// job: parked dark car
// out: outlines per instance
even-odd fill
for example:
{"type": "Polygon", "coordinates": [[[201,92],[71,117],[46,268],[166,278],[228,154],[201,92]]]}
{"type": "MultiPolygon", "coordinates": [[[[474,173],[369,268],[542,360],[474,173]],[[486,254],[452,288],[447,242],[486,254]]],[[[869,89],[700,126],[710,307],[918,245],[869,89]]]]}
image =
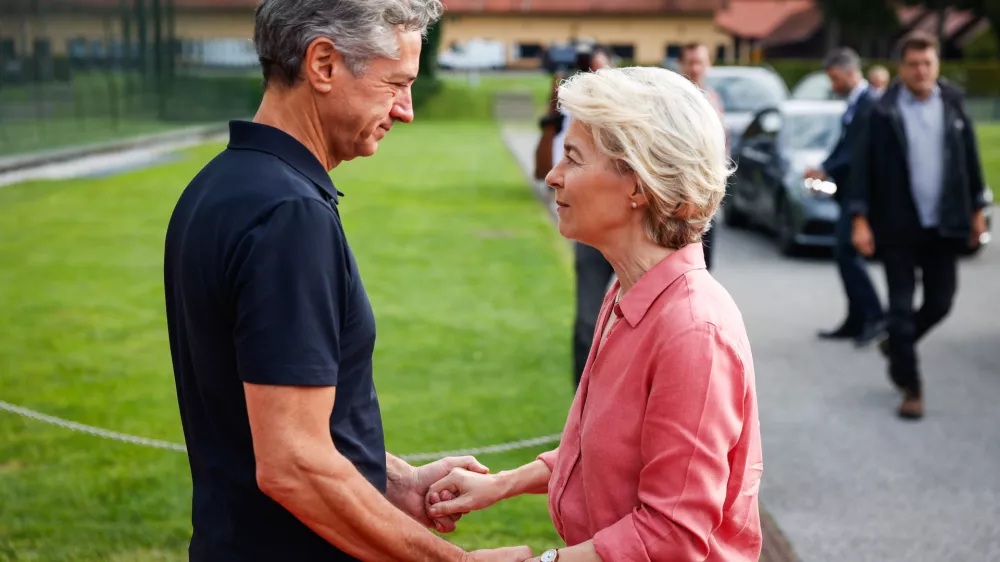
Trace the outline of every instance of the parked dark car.
{"type": "Polygon", "coordinates": [[[725,125],[730,137],[730,147],[735,150],[744,131],[756,112],[764,108],[776,106],[790,97],[788,89],[779,75],[769,68],[752,66],[717,66],[709,69],[705,78],[706,85],[715,90],[719,95],[723,104],[725,125]]]}
{"type": "MultiPolygon", "coordinates": [[[[753,225],[774,233],[779,249],[786,255],[794,254],[803,247],[831,247],[835,244],[834,230],[840,209],[833,196],[839,187],[832,182],[803,179],[807,167],[815,167],[823,161],[838,141],[841,133],[841,120],[847,104],[842,101],[817,101],[789,100],[775,107],[762,110],[754,116],[733,156],[738,166],[730,186],[723,212],[724,221],[729,226],[753,225]]],[[[973,255],[990,242],[990,234],[982,236],[980,247],[968,251],[973,255]]],[[[987,210],[988,224],[992,223],[992,204],[987,210]]],[[[987,200],[992,202],[992,192],[986,187],[987,200]]]]}

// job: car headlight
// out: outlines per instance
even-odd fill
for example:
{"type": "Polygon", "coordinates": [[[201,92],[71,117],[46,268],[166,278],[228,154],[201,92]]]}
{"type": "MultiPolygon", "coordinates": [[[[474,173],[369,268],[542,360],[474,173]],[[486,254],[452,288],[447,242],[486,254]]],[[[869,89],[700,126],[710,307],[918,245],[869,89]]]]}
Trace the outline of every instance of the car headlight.
{"type": "Polygon", "coordinates": [[[837,188],[836,184],[830,181],[822,180],[811,178],[805,178],[803,181],[804,188],[813,195],[823,195],[832,196],[837,192],[837,188]]]}

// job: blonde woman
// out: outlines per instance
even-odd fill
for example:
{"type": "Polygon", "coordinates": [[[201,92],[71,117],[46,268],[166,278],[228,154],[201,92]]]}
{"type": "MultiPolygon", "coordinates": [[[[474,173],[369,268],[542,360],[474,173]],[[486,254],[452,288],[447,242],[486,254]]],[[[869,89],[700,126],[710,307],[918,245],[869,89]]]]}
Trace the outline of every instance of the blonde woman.
{"type": "Polygon", "coordinates": [[[740,312],[725,289],[707,272],[700,240],[723,197],[729,172],[724,130],[718,114],[702,92],[680,75],[658,68],[626,68],[577,75],[559,87],[559,102],[572,119],[565,141],[565,156],[545,179],[555,190],[562,235],[599,249],[612,265],[618,278],[604,300],[591,352],[558,448],[513,471],[484,475],[458,469],[429,489],[428,508],[433,517],[467,513],[523,493],[548,493],[551,518],[568,548],[546,552],[540,560],[570,562],[625,560],[633,561],[758,560],[761,544],[757,497],[763,468],[752,357],[740,312]]]}

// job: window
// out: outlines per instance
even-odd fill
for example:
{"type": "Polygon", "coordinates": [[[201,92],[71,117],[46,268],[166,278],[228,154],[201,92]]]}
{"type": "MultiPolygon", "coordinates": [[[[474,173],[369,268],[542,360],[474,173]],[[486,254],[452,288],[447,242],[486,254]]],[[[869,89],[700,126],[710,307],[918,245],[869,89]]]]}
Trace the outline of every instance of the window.
{"type": "Polygon", "coordinates": [[[725,44],[718,44],[716,50],[715,58],[715,62],[720,63],[727,61],[726,54],[727,49],[725,44]]]}
{"type": "Polygon", "coordinates": [[[47,39],[39,38],[34,40],[33,47],[33,53],[37,59],[47,59],[51,57],[51,42],[47,39]]]}
{"type": "Polygon", "coordinates": [[[517,45],[517,53],[516,58],[522,59],[529,58],[541,58],[543,50],[541,45],[536,43],[523,43],[517,45]]]}
{"type": "Polygon", "coordinates": [[[631,61],[635,59],[635,48],[633,44],[612,44],[609,48],[613,55],[619,58],[631,61]]]}
{"type": "Polygon", "coordinates": [[[75,63],[81,62],[86,59],[88,55],[87,50],[87,41],[82,38],[75,38],[67,40],[67,53],[70,59],[75,63]]]}
{"type": "Polygon", "coordinates": [[[786,118],[780,134],[782,145],[792,150],[812,150],[828,152],[834,148],[841,135],[842,123],[841,125],[842,116],[838,113],[816,113],[790,116],[786,118]]]}
{"type": "Polygon", "coordinates": [[[12,38],[0,37],[0,62],[4,61],[13,60],[16,56],[16,46],[15,42],[12,38]]]}
{"type": "Polygon", "coordinates": [[[683,46],[679,44],[670,43],[667,47],[666,53],[666,57],[669,59],[679,60],[681,57],[683,46]]]}
{"type": "Polygon", "coordinates": [[[104,43],[100,40],[95,39],[90,41],[89,48],[89,53],[92,58],[96,60],[103,60],[105,57],[105,48],[104,43]]]}

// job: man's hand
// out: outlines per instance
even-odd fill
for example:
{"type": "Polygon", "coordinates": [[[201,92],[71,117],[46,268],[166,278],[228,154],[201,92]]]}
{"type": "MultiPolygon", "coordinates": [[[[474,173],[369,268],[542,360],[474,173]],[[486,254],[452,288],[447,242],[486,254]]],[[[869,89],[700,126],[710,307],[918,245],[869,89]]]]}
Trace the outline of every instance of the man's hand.
{"type": "Polygon", "coordinates": [[[498,475],[481,474],[457,468],[449,473],[446,477],[432,485],[427,496],[427,512],[433,517],[440,517],[460,515],[487,508],[503,499],[503,487],[498,475]]]}
{"type": "Polygon", "coordinates": [[[827,174],[822,170],[817,168],[813,168],[809,167],[811,168],[807,168],[804,174],[804,178],[808,178],[820,180],[824,180],[827,178],[827,174]]]}
{"type": "Polygon", "coordinates": [[[874,253],[875,249],[874,238],[867,220],[863,217],[855,217],[853,221],[852,242],[857,251],[866,257],[871,257],[874,253]]]}
{"type": "Polygon", "coordinates": [[[386,497],[400,510],[427,527],[434,527],[438,532],[445,533],[453,532],[462,514],[450,514],[432,519],[428,515],[426,508],[426,498],[431,485],[446,477],[455,469],[462,469],[472,473],[487,474],[490,470],[472,457],[450,457],[416,468],[393,456],[389,462],[389,476],[386,497]]]}
{"type": "Polygon", "coordinates": [[[986,217],[984,211],[981,209],[974,213],[971,222],[972,230],[969,242],[970,247],[973,248],[979,246],[981,236],[987,232],[987,226],[986,217]]]}
{"type": "Polygon", "coordinates": [[[465,562],[523,562],[531,558],[533,554],[530,547],[524,546],[518,547],[511,547],[489,550],[481,550],[472,552],[466,555],[465,562]]]}

